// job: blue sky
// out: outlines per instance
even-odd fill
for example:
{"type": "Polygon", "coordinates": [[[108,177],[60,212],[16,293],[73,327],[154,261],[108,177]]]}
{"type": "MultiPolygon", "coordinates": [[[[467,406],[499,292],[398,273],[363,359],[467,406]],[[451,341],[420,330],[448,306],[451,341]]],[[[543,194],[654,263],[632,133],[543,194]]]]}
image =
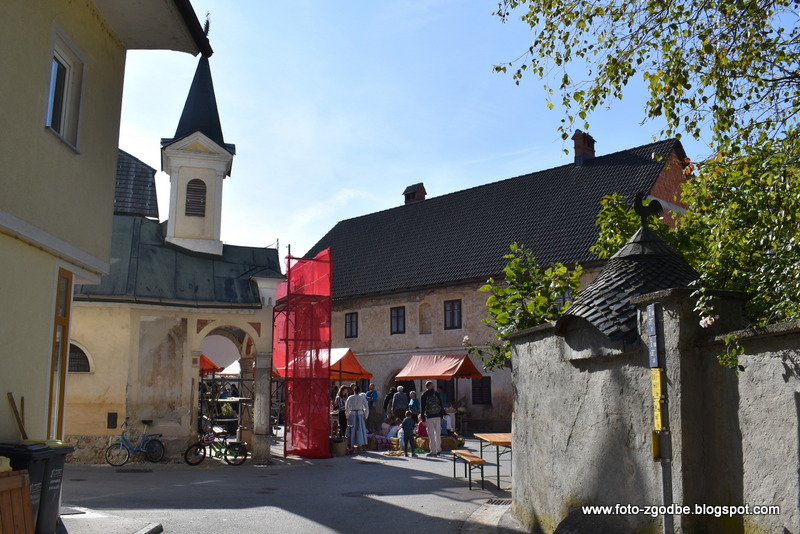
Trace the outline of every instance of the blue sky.
{"type": "MultiPolygon", "coordinates": [[[[491,15],[498,2],[442,0],[381,2],[312,0],[293,2],[191,0],[201,22],[210,11],[211,23],[210,41],[215,52],[210,62],[225,141],[237,146],[232,173],[224,185],[222,240],[230,244],[265,247],[280,241],[280,254],[302,255],[338,221],[400,205],[405,187],[422,181],[431,197],[572,162],[570,141],[562,143],[557,128],[563,116],[561,109],[547,110],[541,80],[529,76],[517,87],[509,75],[493,73],[493,65],[515,59],[529,47],[530,29],[515,20],[506,24],[491,15]]],[[[173,136],[198,59],[187,54],[162,51],[133,51],[128,55],[119,147],[160,170],[159,139],[173,136]]],[[[641,124],[643,98],[634,87],[624,101],[589,118],[598,156],[651,142],[661,129],[658,123],[641,124]]],[[[162,172],[157,175],[162,220],[167,214],[168,178],[162,172]]],[[[702,144],[684,142],[687,154],[695,160],[706,154],[702,144]]]]}

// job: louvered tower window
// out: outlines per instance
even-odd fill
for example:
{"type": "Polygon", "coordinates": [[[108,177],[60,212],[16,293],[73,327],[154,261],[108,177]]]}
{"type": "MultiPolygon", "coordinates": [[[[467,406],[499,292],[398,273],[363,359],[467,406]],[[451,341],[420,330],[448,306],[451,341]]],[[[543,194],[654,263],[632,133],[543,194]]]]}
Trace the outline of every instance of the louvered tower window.
{"type": "Polygon", "coordinates": [[[185,216],[198,216],[203,217],[205,216],[206,194],[206,185],[202,180],[196,179],[192,179],[187,183],[186,201],[185,216]]]}

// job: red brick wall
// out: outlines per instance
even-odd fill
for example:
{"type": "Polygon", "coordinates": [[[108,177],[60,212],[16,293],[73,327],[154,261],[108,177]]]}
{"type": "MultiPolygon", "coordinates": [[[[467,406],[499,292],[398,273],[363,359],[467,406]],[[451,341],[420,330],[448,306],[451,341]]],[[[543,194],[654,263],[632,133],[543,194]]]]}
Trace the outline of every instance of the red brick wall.
{"type": "MultiPolygon", "coordinates": [[[[688,208],[688,206],[680,200],[681,196],[681,186],[686,180],[686,176],[684,172],[684,163],[673,149],[664,167],[661,174],[652,188],[649,193],[650,196],[658,198],[684,208],[688,208]]],[[[674,227],[675,221],[670,215],[670,212],[666,212],[662,215],[664,222],[674,227]]],[[[668,209],[665,205],[665,210],[668,209]]]]}
{"type": "Polygon", "coordinates": [[[679,158],[675,151],[672,151],[667,161],[661,174],[652,188],[649,193],[651,196],[662,199],[685,208],[689,206],[680,201],[681,189],[681,185],[686,181],[686,177],[684,173],[684,164],[679,158]]]}

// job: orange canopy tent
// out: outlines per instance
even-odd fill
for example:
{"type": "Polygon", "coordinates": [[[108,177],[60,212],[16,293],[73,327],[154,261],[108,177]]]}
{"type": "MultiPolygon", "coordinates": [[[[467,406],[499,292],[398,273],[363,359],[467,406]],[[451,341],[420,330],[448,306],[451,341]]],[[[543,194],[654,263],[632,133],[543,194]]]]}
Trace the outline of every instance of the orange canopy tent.
{"type": "Polygon", "coordinates": [[[459,378],[479,379],[484,377],[466,354],[461,355],[414,355],[396,377],[396,380],[446,379],[459,378]]]}
{"type": "Polygon", "coordinates": [[[224,369],[215,364],[208,358],[205,355],[201,354],[199,362],[200,372],[201,375],[216,373],[224,369]]]}
{"type": "Polygon", "coordinates": [[[364,379],[368,379],[373,377],[372,373],[367,372],[356,358],[356,357],[350,348],[335,348],[331,350],[330,368],[331,380],[338,381],[364,379]]]}
{"type": "MultiPolygon", "coordinates": [[[[333,381],[349,381],[372,378],[373,375],[364,369],[350,348],[333,348],[330,353],[330,379],[333,381]]],[[[286,372],[285,368],[278,368],[277,371],[280,376],[286,376],[286,372]]],[[[322,349],[323,357],[326,349],[322,349]]]]}

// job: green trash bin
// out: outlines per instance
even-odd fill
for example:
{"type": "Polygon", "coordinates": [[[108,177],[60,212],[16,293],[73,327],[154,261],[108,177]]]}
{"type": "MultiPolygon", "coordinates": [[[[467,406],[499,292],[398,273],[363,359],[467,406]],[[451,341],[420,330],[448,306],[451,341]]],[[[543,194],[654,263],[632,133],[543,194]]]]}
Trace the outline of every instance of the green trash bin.
{"type": "Polygon", "coordinates": [[[73,452],[74,448],[59,441],[53,440],[46,441],[27,441],[22,443],[26,444],[39,445],[47,448],[48,454],[47,461],[41,487],[41,497],[38,509],[38,515],[35,516],[35,534],[51,534],[56,532],[56,526],[59,520],[60,512],[60,501],[64,467],[67,454],[73,452]]]}
{"type": "Polygon", "coordinates": [[[31,506],[34,525],[37,533],[41,531],[37,528],[37,519],[41,507],[42,491],[45,485],[45,478],[49,470],[48,465],[53,453],[51,448],[44,444],[28,442],[0,442],[0,456],[9,457],[12,470],[28,470],[30,479],[31,506]]]}

